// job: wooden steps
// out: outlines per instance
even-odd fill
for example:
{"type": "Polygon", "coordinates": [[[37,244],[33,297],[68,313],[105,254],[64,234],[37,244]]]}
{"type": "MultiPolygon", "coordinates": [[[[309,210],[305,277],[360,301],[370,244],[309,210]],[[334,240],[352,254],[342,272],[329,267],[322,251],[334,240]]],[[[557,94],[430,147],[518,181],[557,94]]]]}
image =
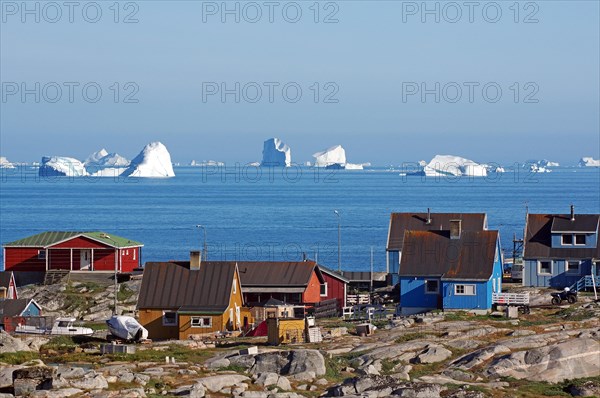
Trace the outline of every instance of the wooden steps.
{"type": "Polygon", "coordinates": [[[52,285],[58,283],[62,281],[67,277],[68,277],[70,271],[66,270],[48,270],[45,274],[44,281],[44,285],[52,285]]]}

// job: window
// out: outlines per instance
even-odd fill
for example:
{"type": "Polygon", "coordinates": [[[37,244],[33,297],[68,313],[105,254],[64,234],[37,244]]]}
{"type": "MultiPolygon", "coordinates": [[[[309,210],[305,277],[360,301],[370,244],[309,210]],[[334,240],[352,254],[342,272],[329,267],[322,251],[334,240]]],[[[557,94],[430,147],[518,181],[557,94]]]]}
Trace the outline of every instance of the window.
{"type": "Polygon", "coordinates": [[[46,251],[44,250],[38,250],[38,259],[43,260],[47,259],[46,258],[46,251]]]}
{"type": "Polygon", "coordinates": [[[211,328],[212,326],[212,318],[210,317],[191,317],[191,327],[196,328],[211,328]]]}
{"type": "Polygon", "coordinates": [[[326,281],[325,283],[321,284],[320,287],[320,296],[327,296],[328,292],[328,286],[326,281]]]}
{"type": "Polygon", "coordinates": [[[475,285],[455,285],[455,294],[458,295],[475,295],[476,293],[475,285]]]}
{"type": "Polygon", "coordinates": [[[237,281],[235,277],[233,280],[233,294],[236,294],[237,292],[237,281]]]}
{"type": "Polygon", "coordinates": [[[562,237],[562,245],[572,245],[573,243],[573,236],[570,234],[563,234],[562,237]]]}
{"type": "Polygon", "coordinates": [[[580,272],[579,267],[580,269],[580,262],[578,261],[567,261],[566,266],[566,272],[570,274],[579,274],[580,272]]]}
{"type": "Polygon", "coordinates": [[[177,314],[176,312],[168,311],[163,311],[163,316],[162,318],[163,322],[163,326],[176,326],[177,324],[177,314]]]}
{"type": "Polygon", "coordinates": [[[136,255],[137,249],[133,249],[133,260],[136,260],[136,255]]]}
{"type": "Polygon", "coordinates": [[[552,274],[552,262],[550,261],[539,261],[539,269],[538,273],[541,274],[552,274]]]}
{"type": "Polygon", "coordinates": [[[425,293],[428,294],[437,294],[439,291],[439,284],[437,280],[426,280],[425,289],[425,293]]]}
{"type": "Polygon", "coordinates": [[[578,245],[585,245],[586,243],[586,238],[585,234],[576,234],[575,237],[575,244],[578,245]]]}

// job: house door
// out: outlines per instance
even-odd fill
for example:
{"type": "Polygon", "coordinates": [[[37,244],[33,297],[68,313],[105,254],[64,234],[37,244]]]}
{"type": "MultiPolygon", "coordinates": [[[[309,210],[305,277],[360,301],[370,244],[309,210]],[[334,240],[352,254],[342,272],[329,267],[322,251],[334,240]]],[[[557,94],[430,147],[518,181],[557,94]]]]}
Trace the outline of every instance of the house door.
{"type": "Polygon", "coordinates": [[[91,265],[91,250],[80,250],[80,269],[83,270],[89,270],[91,265]]]}

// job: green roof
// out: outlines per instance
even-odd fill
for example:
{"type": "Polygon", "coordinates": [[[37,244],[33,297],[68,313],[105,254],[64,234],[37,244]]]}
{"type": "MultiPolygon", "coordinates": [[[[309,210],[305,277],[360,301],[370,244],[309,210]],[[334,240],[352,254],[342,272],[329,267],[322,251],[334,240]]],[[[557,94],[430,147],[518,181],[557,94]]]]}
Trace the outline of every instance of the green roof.
{"type": "Polygon", "coordinates": [[[78,236],[82,236],[106,244],[110,246],[119,248],[137,246],[143,246],[142,243],[118,236],[99,231],[86,232],[68,231],[49,231],[34,235],[15,241],[7,243],[3,246],[8,247],[46,247],[54,245],[58,243],[78,236]]]}

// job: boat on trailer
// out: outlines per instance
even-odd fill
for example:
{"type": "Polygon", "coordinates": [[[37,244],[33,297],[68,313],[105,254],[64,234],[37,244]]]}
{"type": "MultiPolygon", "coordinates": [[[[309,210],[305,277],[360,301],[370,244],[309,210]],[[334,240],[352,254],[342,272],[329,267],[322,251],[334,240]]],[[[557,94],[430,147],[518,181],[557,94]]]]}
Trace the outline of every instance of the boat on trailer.
{"type": "Polygon", "coordinates": [[[15,328],[15,332],[21,334],[32,334],[55,335],[80,336],[89,336],[93,334],[93,330],[87,327],[75,326],[76,318],[72,317],[60,317],[55,319],[51,328],[37,325],[24,325],[20,324],[15,328]]]}

